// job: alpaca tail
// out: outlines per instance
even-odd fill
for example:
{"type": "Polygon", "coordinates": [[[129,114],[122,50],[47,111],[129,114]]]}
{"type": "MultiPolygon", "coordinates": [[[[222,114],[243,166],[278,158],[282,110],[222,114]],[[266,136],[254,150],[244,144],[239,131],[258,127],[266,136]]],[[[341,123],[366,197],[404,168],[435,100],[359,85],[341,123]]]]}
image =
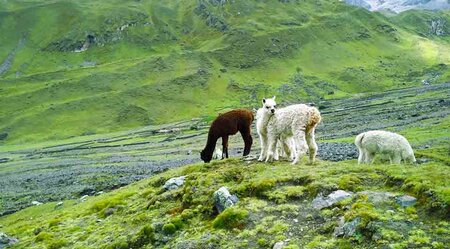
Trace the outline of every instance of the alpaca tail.
{"type": "Polygon", "coordinates": [[[363,133],[359,134],[358,136],[356,136],[355,140],[355,144],[358,148],[362,148],[362,142],[365,135],[365,133],[363,133]]]}
{"type": "Polygon", "coordinates": [[[314,107],[311,107],[310,110],[310,115],[306,131],[313,130],[321,121],[321,115],[318,109],[314,107]]]}

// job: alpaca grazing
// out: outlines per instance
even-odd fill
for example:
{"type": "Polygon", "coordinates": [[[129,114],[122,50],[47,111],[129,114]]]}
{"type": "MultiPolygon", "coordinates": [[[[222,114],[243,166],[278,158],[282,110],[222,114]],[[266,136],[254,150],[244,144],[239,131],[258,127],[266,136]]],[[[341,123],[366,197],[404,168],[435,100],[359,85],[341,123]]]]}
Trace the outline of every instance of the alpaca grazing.
{"type": "Polygon", "coordinates": [[[358,163],[372,163],[376,154],[380,154],[385,157],[389,158],[391,165],[392,163],[399,164],[402,160],[410,163],[415,163],[416,161],[413,151],[409,143],[406,138],[398,134],[390,132],[378,130],[375,130],[362,133],[357,136],[356,135],[355,144],[358,148],[359,152],[358,163]]]}
{"type": "MultiPolygon", "coordinates": [[[[210,162],[212,158],[216,143],[219,138],[222,138],[222,144],[223,148],[222,152],[228,159],[228,139],[230,135],[234,135],[239,131],[241,134],[245,144],[243,156],[249,155],[252,143],[251,128],[250,128],[254,118],[253,114],[251,111],[244,109],[236,109],[223,114],[221,114],[213,121],[209,130],[208,135],[207,143],[204,149],[201,153],[201,159],[205,162],[210,162]]],[[[223,160],[223,154],[222,157],[223,160]]]]}
{"type": "Polygon", "coordinates": [[[259,160],[271,161],[276,155],[277,140],[281,141],[286,152],[288,154],[291,149],[296,150],[295,154],[291,154],[294,158],[292,164],[296,164],[305,153],[309,150],[309,155],[310,163],[314,163],[317,152],[317,145],[315,141],[315,132],[316,126],[320,123],[321,119],[320,113],[317,108],[308,106],[303,104],[298,104],[285,107],[277,110],[276,107],[275,97],[268,99],[263,99],[263,108],[261,120],[256,124],[266,129],[266,136],[260,134],[262,151],[259,160]],[[294,141],[293,145],[289,145],[289,139],[293,139],[294,141]]]}

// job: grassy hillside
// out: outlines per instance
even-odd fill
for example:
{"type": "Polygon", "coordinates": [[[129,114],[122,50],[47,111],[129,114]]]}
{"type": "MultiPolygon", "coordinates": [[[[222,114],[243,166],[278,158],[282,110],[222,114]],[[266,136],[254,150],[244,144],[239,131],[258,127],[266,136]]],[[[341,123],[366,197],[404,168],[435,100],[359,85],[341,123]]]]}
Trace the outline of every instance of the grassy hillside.
{"type": "Polygon", "coordinates": [[[322,161],[314,165],[301,164],[294,167],[286,162],[267,164],[230,159],[209,164],[197,164],[181,167],[100,196],[88,197],[86,201],[67,201],[61,206],[50,203],[26,209],[0,219],[3,232],[21,239],[13,248],[60,248],[66,246],[74,248],[271,248],[276,242],[286,240],[289,248],[419,248],[423,247],[444,248],[449,242],[449,223],[445,220],[449,213],[450,196],[448,190],[448,171],[442,171],[442,167],[449,167],[438,163],[428,163],[420,166],[404,165],[356,165],[355,161],[333,163],[322,161]],[[337,189],[361,193],[322,210],[314,209],[311,205],[312,199],[320,193],[326,195],[337,189]],[[218,215],[214,208],[212,193],[222,186],[226,186],[240,199],[237,205],[218,215]],[[418,203],[414,206],[403,208],[390,197],[378,199],[380,195],[361,191],[389,192],[398,196],[406,193],[418,197],[418,203]],[[348,222],[359,217],[360,221],[356,227],[356,234],[342,238],[332,236],[341,218],[348,222]],[[165,191],[162,186],[167,179],[183,175],[187,176],[184,186],[178,189],[165,191]]]}
{"type": "Polygon", "coordinates": [[[448,13],[409,12],[414,18],[406,16],[388,18],[380,14],[349,6],[339,1],[206,1],[144,1],[7,1],[0,6],[0,141],[4,145],[29,143],[102,133],[199,117],[209,118],[224,108],[256,107],[264,95],[278,95],[280,100],[287,102],[310,101],[338,98],[362,92],[381,92],[388,89],[420,85],[423,79],[435,85],[450,80],[450,46],[448,33],[443,36],[423,35],[430,19],[437,17],[448,19],[448,13]]]}

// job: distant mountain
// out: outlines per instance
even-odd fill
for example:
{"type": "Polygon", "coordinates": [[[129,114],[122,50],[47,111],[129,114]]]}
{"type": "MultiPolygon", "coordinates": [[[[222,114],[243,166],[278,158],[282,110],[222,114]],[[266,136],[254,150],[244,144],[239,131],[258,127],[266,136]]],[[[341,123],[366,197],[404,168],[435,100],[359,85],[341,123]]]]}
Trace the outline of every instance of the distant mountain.
{"type": "Polygon", "coordinates": [[[372,11],[386,10],[390,10],[396,12],[401,12],[412,9],[424,9],[433,10],[450,9],[450,1],[446,0],[344,0],[349,4],[362,7],[372,11]]]}

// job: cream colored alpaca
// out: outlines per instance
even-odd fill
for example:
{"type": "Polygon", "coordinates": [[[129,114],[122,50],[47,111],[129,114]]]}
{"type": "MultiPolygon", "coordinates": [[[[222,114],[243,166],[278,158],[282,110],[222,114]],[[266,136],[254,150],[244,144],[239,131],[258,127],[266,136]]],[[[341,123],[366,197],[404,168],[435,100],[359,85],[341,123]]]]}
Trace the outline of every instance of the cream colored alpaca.
{"type": "Polygon", "coordinates": [[[263,114],[261,120],[266,120],[267,124],[267,140],[262,142],[262,149],[260,160],[271,161],[276,155],[276,146],[279,139],[283,142],[284,148],[290,148],[287,142],[290,137],[293,137],[296,151],[292,164],[296,164],[309,148],[310,163],[314,163],[317,152],[317,145],[315,141],[315,129],[321,119],[320,113],[317,108],[308,106],[303,104],[292,105],[281,109],[276,110],[276,106],[275,97],[271,99],[263,99],[263,114]]]}
{"type": "MultiPolygon", "coordinates": [[[[267,148],[267,124],[271,115],[265,115],[267,109],[263,107],[264,108],[259,108],[256,112],[256,118],[257,122],[256,124],[257,132],[259,136],[260,140],[261,152],[260,156],[258,160],[261,161],[265,160],[266,156],[267,148]]],[[[283,141],[279,140],[280,144],[277,149],[273,159],[278,160],[280,156],[284,157],[285,156],[290,158],[290,160],[294,160],[296,151],[295,148],[295,140],[291,137],[283,141]]],[[[263,105],[266,101],[270,102],[275,100],[275,96],[271,99],[263,99],[263,105]]],[[[274,102],[276,106],[276,103],[274,102]]]]}
{"type": "Polygon", "coordinates": [[[391,165],[392,163],[399,164],[403,160],[410,163],[415,163],[416,161],[413,151],[407,139],[400,135],[392,132],[377,130],[362,133],[357,136],[355,140],[355,144],[358,148],[359,152],[358,163],[372,163],[376,154],[380,154],[385,157],[389,158],[391,165]]]}

